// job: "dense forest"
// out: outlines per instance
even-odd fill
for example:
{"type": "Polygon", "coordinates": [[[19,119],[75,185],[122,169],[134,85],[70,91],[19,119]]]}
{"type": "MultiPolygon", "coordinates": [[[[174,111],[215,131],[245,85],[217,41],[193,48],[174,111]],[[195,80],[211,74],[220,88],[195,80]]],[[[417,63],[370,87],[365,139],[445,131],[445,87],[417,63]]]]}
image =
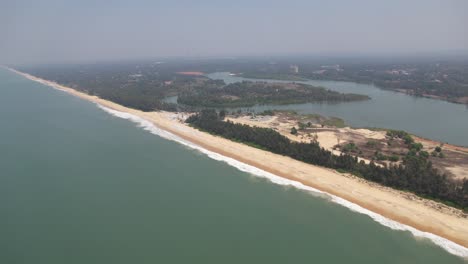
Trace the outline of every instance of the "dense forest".
{"type": "MultiPolygon", "coordinates": [[[[155,72],[153,67],[149,65],[145,67],[136,67],[135,65],[119,64],[100,64],[92,65],[58,65],[37,67],[20,67],[18,69],[44,79],[51,80],[79,91],[98,96],[104,99],[112,101],[125,106],[145,111],[163,110],[170,111],[177,111],[177,105],[165,102],[164,97],[174,91],[170,85],[166,85],[164,81],[175,79],[173,73],[163,72],[155,72]]],[[[191,81],[181,75],[176,81],[182,86],[191,81]]]]}
{"type": "MultiPolygon", "coordinates": [[[[130,107],[146,111],[162,110],[173,111],[184,111],[206,106],[225,107],[250,106],[254,104],[283,103],[296,103],[316,101],[329,101],[336,102],[369,99],[360,95],[333,92],[317,87],[313,87],[295,83],[285,84],[268,84],[261,82],[245,82],[226,85],[223,81],[211,80],[203,76],[189,76],[177,73],[185,71],[218,72],[222,71],[243,72],[252,76],[277,76],[293,80],[305,78],[354,81],[374,83],[388,89],[407,89],[422,94],[427,93],[449,98],[460,98],[468,95],[468,65],[464,60],[441,61],[416,61],[404,62],[341,60],[313,60],[306,58],[236,58],[238,59],[153,61],[75,65],[49,65],[25,67],[13,67],[36,76],[130,107]],[[165,98],[177,95],[180,104],[168,103],[165,98]],[[291,72],[291,64],[296,65],[298,72],[291,72]]],[[[409,147],[408,152],[400,165],[381,167],[372,163],[366,164],[347,154],[337,156],[323,149],[316,143],[305,144],[291,142],[274,130],[244,126],[222,121],[215,112],[206,110],[188,120],[192,125],[206,131],[313,164],[350,172],[356,175],[383,185],[414,192],[419,195],[444,202],[467,210],[468,181],[454,181],[434,169],[425,152],[409,147]]],[[[413,143],[404,135],[409,146],[413,143]]]]}
{"type": "Polygon", "coordinates": [[[204,85],[180,94],[178,98],[178,102],[185,105],[211,107],[247,107],[259,104],[295,104],[311,102],[341,102],[363,100],[371,99],[368,96],[356,94],[345,94],[319,87],[304,84],[292,83],[272,83],[244,81],[221,86],[210,86],[204,85]]]}
{"type": "Polygon", "coordinates": [[[306,79],[323,80],[346,81],[361,83],[373,84],[380,88],[399,91],[418,96],[431,96],[459,103],[468,103],[468,58],[464,60],[460,58],[414,58],[380,59],[382,60],[357,58],[353,60],[348,59],[308,60],[293,58],[288,59],[284,58],[273,64],[265,64],[256,68],[251,68],[242,71],[242,76],[247,78],[268,79],[297,80],[306,79]],[[299,67],[297,72],[291,72],[291,64],[299,67]]]}
{"type": "Polygon", "coordinates": [[[391,90],[404,91],[410,94],[420,96],[435,96],[455,102],[465,102],[463,97],[468,96],[468,65],[458,64],[433,63],[431,64],[410,64],[376,65],[344,65],[334,69],[318,70],[306,74],[308,78],[350,81],[364,83],[370,83],[382,88],[391,90]]]}
{"type": "Polygon", "coordinates": [[[170,111],[192,110],[204,107],[239,107],[252,106],[258,104],[290,104],[310,102],[341,102],[370,99],[366,96],[355,94],[344,94],[309,85],[290,83],[282,83],[270,84],[262,82],[249,82],[235,83],[226,85],[223,80],[212,80],[202,75],[188,75],[182,73],[191,69],[206,69],[212,64],[200,62],[196,67],[190,61],[182,62],[160,62],[72,65],[50,65],[30,67],[18,67],[18,69],[39,77],[44,78],[89,94],[98,96],[125,106],[145,111],[163,110],[170,111]],[[178,96],[178,104],[166,102],[166,98],[172,96],[178,96]]]}
{"type": "Polygon", "coordinates": [[[223,110],[219,114],[214,110],[203,110],[199,113],[189,117],[186,122],[195,127],[204,131],[247,144],[275,153],[287,156],[308,163],[351,173],[359,177],[387,186],[412,192],[420,196],[436,200],[468,211],[468,180],[458,181],[452,180],[434,168],[425,153],[412,146],[413,142],[406,133],[393,132],[391,136],[400,137],[406,141],[409,146],[409,150],[400,165],[380,166],[373,163],[367,164],[363,161],[358,162],[357,158],[347,154],[335,155],[321,147],[316,142],[306,143],[292,142],[288,138],[273,130],[268,128],[255,127],[223,121],[224,117],[223,110]]]}
{"type": "MultiPolygon", "coordinates": [[[[260,57],[249,57],[198,59],[168,59],[73,65],[44,65],[25,67],[12,67],[50,80],[54,80],[63,84],[73,84],[82,89],[94,86],[94,89],[101,89],[99,93],[107,95],[109,88],[129,89],[154,89],[161,93],[175,95],[173,90],[167,92],[165,82],[179,80],[192,81],[195,77],[177,75],[176,72],[191,71],[198,71],[206,73],[215,72],[225,72],[242,73],[243,77],[276,79],[298,81],[309,79],[345,81],[374,84],[381,88],[406,92],[410,94],[425,96],[435,96],[455,102],[468,103],[468,57],[459,56],[439,55],[441,56],[369,57],[340,57],[294,56],[260,57]]],[[[126,91],[132,93],[139,94],[133,91],[126,91]]]]}

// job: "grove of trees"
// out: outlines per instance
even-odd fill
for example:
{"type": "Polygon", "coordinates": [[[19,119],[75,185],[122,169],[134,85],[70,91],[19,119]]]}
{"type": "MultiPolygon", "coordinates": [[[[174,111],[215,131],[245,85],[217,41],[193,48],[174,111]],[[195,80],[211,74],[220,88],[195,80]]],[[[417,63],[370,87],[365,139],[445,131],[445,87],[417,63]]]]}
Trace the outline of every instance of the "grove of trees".
{"type": "MultiPolygon", "coordinates": [[[[241,142],[275,153],[287,156],[308,163],[351,173],[357,176],[376,183],[398,189],[412,192],[420,196],[440,201],[451,206],[468,210],[468,180],[456,181],[451,179],[434,168],[426,155],[412,148],[403,159],[401,165],[379,166],[371,162],[367,164],[363,161],[358,161],[357,157],[347,154],[335,155],[329,151],[321,148],[317,142],[306,143],[292,142],[288,138],[273,130],[268,128],[252,127],[247,125],[237,124],[227,121],[223,121],[215,110],[203,110],[199,113],[189,117],[186,122],[199,129],[233,140],[241,142]]],[[[406,137],[406,134],[401,133],[395,136],[406,137]]]]}

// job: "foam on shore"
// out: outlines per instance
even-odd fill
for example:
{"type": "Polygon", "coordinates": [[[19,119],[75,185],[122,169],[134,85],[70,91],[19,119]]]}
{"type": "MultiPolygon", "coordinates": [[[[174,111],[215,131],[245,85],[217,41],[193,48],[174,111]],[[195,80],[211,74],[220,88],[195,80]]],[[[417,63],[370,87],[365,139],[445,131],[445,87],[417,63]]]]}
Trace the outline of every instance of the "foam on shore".
{"type": "Polygon", "coordinates": [[[177,136],[156,126],[151,122],[135,115],[124,112],[114,110],[101,105],[97,104],[99,108],[114,116],[132,121],[145,130],[153,134],[157,135],[166,139],[174,141],[196,150],[215,160],[222,161],[236,168],[241,171],[248,173],[255,176],[267,179],[273,183],[285,186],[290,186],[322,196],[328,197],[333,202],[349,209],[355,212],[367,215],[377,222],[394,230],[407,231],[411,232],[416,237],[425,238],[430,240],[437,245],[450,253],[464,258],[468,258],[468,249],[449,240],[436,235],[418,230],[410,226],[399,223],[362,207],[358,205],[336,196],[305,185],[299,182],[287,179],[273,174],[253,166],[241,162],[229,157],[210,151],[177,136]]]}
{"type": "MultiPolygon", "coordinates": [[[[299,182],[287,179],[273,174],[255,167],[211,151],[205,149],[200,146],[183,139],[165,130],[159,128],[151,122],[142,118],[132,114],[111,109],[96,103],[99,108],[114,116],[132,121],[145,130],[160,137],[177,142],[193,149],[197,150],[215,160],[222,161],[242,171],[258,177],[265,178],[276,184],[286,186],[290,186],[318,195],[326,197],[333,202],[343,206],[355,212],[367,215],[377,222],[394,230],[407,231],[411,232],[415,237],[428,239],[451,254],[468,259],[468,248],[449,240],[431,233],[418,230],[410,226],[399,223],[362,207],[358,205],[336,196],[305,185],[299,182]]],[[[10,68],[6,68],[28,79],[32,80],[61,91],[68,92],[55,83],[41,79],[26,73],[20,72],[10,68]]]]}

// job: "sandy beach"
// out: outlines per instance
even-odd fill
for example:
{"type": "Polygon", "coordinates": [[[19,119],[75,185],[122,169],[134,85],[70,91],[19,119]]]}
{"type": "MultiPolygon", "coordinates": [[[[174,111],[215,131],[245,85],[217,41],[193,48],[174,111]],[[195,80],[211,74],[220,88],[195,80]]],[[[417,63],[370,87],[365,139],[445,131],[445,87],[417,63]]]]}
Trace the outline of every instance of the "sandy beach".
{"type": "MultiPolygon", "coordinates": [[[[357,154],[358,160],[369,164],[375,154],[376,148],[368,145],[368,142],[375,142],[378,146],[379,151],[387,155],[391,155],[395,153],[403,153],[406,151],[406,145],[402,148],[396,144],[389,145],[386,135],[387,131],[382,129],[380,130],[375,129],[371,130],[365,128],[339,127],[331,125],[322,125],[317,119],[286,112],[276,112],[273,116],[269,115],[260,115],[256,116],[246,115],[228,115],[225,119],[232,122],[251,126],[255,126],[272,129],[293,141],[300,142],[306,142],[317,141],[320,146],[336,155],[342,154],[338,146],[343,146],[348,143],[354,143],[361,152],[357,154]],[[292,127],[297,127],[299,122],[304,123],[311,122],[311,126],[303,130],[299,129],[294,136],[290,132],[292,127]]],[[[423,150],[429,153],[435,152],[436,147],[443,148],[444,158],[431,158],[432,165],[442,173],[457,180],[468,179],[468,148],[435,141],[412,135],[415,142],[423,144],[423,150]]],[[[401,162],[401,154],[397,162],[373,160],[377,166],[383,166],[384,163],[390,166],[401,162]]]]}
{"type": "Polygon", "coordinates": [[[181,114],[165,112],[145,112],[128,108],[100,98],[79,92],[73,89],[23,73],[9,69],[27,78],[61,90],[81,98],[114,110],[128,113],[142,118],[151,122],[156,126],[211,151],[224,155],[282,177],[300,182],[303,184],[337,196],[390,219],[415,228],[421,231],[428,232],[447,239],[465,247],[465,257],[468,257],[468,216],[461,211],[436,202],[420,198],[412,194],[395,190],[372,183],[348,174],[339,173],[333,170],[311,165],[286,157],[251,147],[202,132],[188,126],[182,122],[181,114]]]}

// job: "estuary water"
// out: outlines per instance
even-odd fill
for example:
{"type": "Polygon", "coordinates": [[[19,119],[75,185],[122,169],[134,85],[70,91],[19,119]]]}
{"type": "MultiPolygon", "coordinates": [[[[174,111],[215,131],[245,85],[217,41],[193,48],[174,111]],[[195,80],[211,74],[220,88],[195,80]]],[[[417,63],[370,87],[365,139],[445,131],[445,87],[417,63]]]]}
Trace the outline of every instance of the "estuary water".
{"type": "MultiPolygon", "coordinates": [[[[380,89],[372,85],[347,82],[309,80],[302,83],[318,86],[344,93],[355,93],[369,95],[372,100],[365,101],[328,104],[329,103],[312,103],[289,105],[266,105],[251,107],[256,111],[261,111],[269,109],[283,109],[294,110],[300,113],[315,113],[327,116],[341,117],[349,125],[356,127],[372,127],[404,130],[416,135],[439,141],[462,146],[468,146],[468,106],[439,100],[412,96],[380,89]]],[[[244,80],[278,82],[278,80],[256,79],[248,79],[230,75],[226,72],[219,72],[206,75],[212,79],[221,79],[228,83],[238,82],[244,80]]]]}
{"type": "Polygon", "coordinates": [[[463,263],[463,259],[449,253],[427,239],[415,238],[410,232],[393,230],[378,223],[366,215],[356,213],[315,193],[276,184],[237,169],[222,161],[212,159],[201,152],[153,134],[127,120],[111,115],[94,104],[31,81],[0,68],[0,263],[70,264],[81,263],[329,263],[463,263]]]}

